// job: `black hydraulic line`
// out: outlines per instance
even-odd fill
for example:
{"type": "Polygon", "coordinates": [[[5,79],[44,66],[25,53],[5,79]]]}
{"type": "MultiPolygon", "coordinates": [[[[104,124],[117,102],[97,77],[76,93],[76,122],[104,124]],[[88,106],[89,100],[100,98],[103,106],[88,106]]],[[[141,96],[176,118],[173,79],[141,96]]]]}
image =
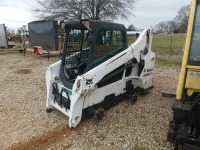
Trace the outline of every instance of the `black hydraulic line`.
{"type": "Polygon", "coordinates": [[[195,99],[191,109],[193,108],[200,99],[200,92],[197,97],[195,99]]]}
{"type": "Polygon", "coordinates": [[[195,117],[195,112],[194,114],[195,106],[196,106],[199,101],[200,103],[200,92],[195,99],[190,111],[190,122],[191,128],[193,123],[194,123],[194,128],[196,128],[197,130],[198,126],[197,128],[197,123],[195,117]]]}
{"type": "Polygon", "coordinates": [[[60,99],[62,103],[62,93],[65,92],[69,101],[70,101],[70,98],[68,92],[67,92],[63,89],[62,88],[60,95],[60,99]]]}
{"type": "Polygon", "coordinates": [[[62,96],[63,92],[65,92],[67,96],[67,101],[70,102],[71,101],[68,93],[65,89],[62,89],[60,93],[59,92],[58,86],[56,82],[55,81],[52,85],[53,90],[52,88],[52,94],[54,94],[54,103],[57,102],[58,104],[59,106],[60,104],[61,109],[63,104],[67,109],[68,107],[67,106],[63,101],[63,97],[62,96]]]}
{"type": "Polygon", "coordinates": [[[58,98],[59,93],[58,88],[58,86],[56,82],[55,81],[52,85],[53,90],[52,88],[52,94],[56,95],[54,97],[54,104],[55,102],[58,98]]]}
{"type": "MultiPolygon", "coordinates": [[[[200,115],[199,118],[199,122],[198,133],[200,130],[200,115]]],[[[199,113],[197,114],[200,114],[200,108],[198,111],[199,113]]]]}

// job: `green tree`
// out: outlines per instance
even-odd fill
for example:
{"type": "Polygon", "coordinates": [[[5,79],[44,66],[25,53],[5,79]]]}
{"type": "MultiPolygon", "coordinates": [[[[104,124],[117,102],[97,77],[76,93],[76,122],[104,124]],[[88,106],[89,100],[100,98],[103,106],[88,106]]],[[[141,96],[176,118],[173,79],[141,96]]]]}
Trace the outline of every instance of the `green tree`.
{"type": "Polygon", "coordinates": [[[132,26],[134,25],[129,25],[129,28],[128,26],[127,31],[136,31],[137,30],[136,27],[132,26]]]}

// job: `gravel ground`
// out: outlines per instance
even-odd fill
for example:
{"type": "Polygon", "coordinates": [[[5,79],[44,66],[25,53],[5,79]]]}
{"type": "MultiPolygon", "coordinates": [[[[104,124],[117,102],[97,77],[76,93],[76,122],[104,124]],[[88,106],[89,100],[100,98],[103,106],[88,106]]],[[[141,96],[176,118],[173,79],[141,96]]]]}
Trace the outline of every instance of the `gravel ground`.
{"type": "MultiPolygon", "coordinates": [[[[172,118],[172,112],[170,106],[172,100],[169,98],[162,97],[162,91],[176,92],[175,91],[179,71],[178,66],[168,67],[160,67],[156,65],[154,76],[154,88],[150,90],[148,95],[139,97],[137,103],[133,104],[128,101],[125,101],[114,107],[105,111],[105,117],[100,122],[93,118],[83,121],[79,130],[72,130],[69,132],[62,131],[62,138],[59,138],[56,142],[52,141],[45,145],[45,149],[133,149],[135,150],[172,149],[172,145],[166,141],[169,120],[172,118]]],[[[0,131],[0,149],[5,149],[16,143],[23,143],[43,135],[45,133],[50,132],[66,124],[67,120],[66,117],[56,110],[49,114],[45,110],[46,95],[45,78],[45,73],[46,67],[57,59],[51,57],[49,62],[46,58],[39,56],[38,58],[35,54],[23,56],[19,53],[10,53],[8,54],[0,54],[1,63],[0,64],[1,69],[0,74],[0,89],[1,93],[0,106],[0,116],[1,120],[0,131]]]]}

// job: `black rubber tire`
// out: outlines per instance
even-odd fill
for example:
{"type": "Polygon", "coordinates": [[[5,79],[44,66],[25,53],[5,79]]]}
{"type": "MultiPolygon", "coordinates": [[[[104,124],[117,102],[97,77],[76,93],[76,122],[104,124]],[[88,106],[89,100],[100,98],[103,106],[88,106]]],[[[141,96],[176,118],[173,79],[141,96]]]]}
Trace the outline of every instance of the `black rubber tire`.
{"type": "Polygon", "coordinates": [[[133,104],[137,102],[138,96],[137,95],[133,95],[131,98],[131,103],[133,103],[133,104]]]}
{"type": "Polygon", "coordinates": [[[96,114],[95,115],[98,120],[102,120],[104,116],[104,110],[101,108],[100,108],[96,110],[96,114]]]}
{"type": "Polygon", "coordinates": [[[49,113],[53,112],[52,111],[52,109],[50,108],[46,108],[46,112],[49,113]]]}
{"type": "Polygon", "coordinates": [[[145,95],[149,92],[145,89],[141,88],[137,88],[137,94],[141,95],[145,95]]]}

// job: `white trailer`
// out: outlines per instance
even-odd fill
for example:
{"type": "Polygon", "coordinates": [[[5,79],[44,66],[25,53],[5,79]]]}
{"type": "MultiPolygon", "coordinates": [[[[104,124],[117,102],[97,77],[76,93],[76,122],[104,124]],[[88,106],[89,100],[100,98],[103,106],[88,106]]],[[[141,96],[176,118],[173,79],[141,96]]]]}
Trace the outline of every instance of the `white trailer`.
{"type": "Polygon", "coordinates": [[[5,24],[0,24],[0,48],[8,48],[8,43],[6,31],[5,24]]]}

